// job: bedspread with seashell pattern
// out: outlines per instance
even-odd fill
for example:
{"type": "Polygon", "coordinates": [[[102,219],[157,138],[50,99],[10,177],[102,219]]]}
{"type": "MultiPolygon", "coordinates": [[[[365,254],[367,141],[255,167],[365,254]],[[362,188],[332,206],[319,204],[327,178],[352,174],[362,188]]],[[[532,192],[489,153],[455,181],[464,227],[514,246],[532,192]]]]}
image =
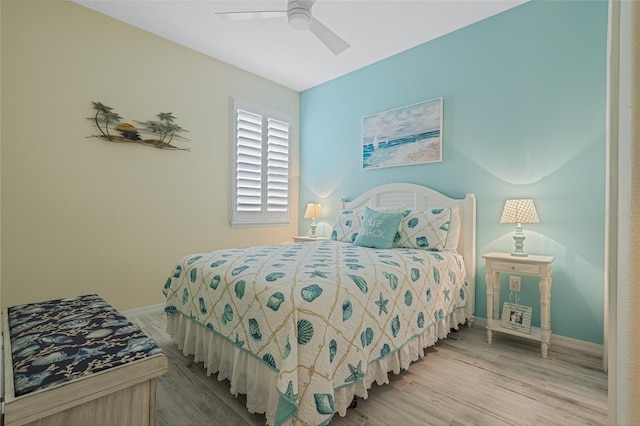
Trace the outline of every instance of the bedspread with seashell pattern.
{"type": "Polygon", "coordinates": [[[360,381],[366,376],[368,364],[398,350],[414,337],[422,335],[426,328],[467,304],[467,283],[461,256],[455,253],[405,249],[371,249],[334,241],[312,242],[223,250],[190,255],[181,259],[164,285],[163,292],[167,298],[165,311],[170,314],[182,314],[255,356],[278,373],[277,385],[280,396],[276,425],[293,417],[307,424],[326,424],[334,413],[334,390],[360,381]]]}

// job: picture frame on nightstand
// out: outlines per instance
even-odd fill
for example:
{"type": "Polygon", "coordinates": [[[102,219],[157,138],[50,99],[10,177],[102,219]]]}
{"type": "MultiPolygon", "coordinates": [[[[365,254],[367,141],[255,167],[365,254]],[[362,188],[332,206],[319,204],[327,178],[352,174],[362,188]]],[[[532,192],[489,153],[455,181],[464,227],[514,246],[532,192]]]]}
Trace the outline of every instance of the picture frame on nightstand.
{"type": "Polygon", "coordinates": [[[501,327],[507,328],[527,334],[531,334],[531,330],[532,308],[527,306],[519,305],[512,303],[504,302],[501,321],[501,327]]]}

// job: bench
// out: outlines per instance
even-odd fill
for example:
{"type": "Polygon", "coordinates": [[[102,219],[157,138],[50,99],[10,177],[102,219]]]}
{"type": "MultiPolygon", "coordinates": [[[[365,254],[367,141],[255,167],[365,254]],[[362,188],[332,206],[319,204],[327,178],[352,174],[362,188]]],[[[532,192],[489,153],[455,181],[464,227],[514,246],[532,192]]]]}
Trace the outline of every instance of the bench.
{"type": "Polygon", "coordinates": [[[167,359],[158,346],[136,326],[97,295],[89,295],[16,306],[6,309],[4,315],[4,425],[63,426],[73,425],[92,426],[154,426],[156,422],[156,396],[157,378],[167,370],[167,359]]]}

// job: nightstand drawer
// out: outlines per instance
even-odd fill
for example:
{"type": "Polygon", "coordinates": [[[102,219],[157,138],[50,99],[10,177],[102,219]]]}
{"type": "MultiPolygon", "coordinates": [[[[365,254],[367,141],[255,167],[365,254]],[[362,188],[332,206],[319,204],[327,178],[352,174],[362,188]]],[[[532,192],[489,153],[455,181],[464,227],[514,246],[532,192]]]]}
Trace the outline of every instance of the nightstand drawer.
{"type": "Polygon", "coordinates": [[[524,264],[507,262],[492,262],[493,269],[495,270],[512,272],[516,273],[531,274],[539,274],[540,270],[539,265],[524,264]]]}

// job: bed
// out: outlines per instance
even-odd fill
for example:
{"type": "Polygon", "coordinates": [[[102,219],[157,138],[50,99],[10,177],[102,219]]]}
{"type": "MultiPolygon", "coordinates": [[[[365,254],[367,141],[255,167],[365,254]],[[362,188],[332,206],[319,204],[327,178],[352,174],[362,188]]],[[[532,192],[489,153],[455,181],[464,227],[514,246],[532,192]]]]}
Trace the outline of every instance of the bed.
{"type": "Polygon", "coordinates": [[[472,193],[461,199],[453,199],[427,187],[411,184],[387,184],[372,189],[350,201],[342,201],[343,210],[337,218],[331,240],[212,251],[185,256],[176,265],[163,287],[166,298],[167,331],[184,353],[205,364],[208,374],[218,373],[218,380],[229,379],[232,394],[247,394],[247,410],[266,414],[267,424],[327,424],[336,412],[343,417],[355,396],[365,398],[372,383],[388,383],[388,372],[398,373],[424,355],[424,350],[462,324],[473,322],[475,305],[475,198],[472,193]],[[394,222],[396,226],[391,248],[379,248],[377,237],[382,235],[387,242],[394,222]]]}

